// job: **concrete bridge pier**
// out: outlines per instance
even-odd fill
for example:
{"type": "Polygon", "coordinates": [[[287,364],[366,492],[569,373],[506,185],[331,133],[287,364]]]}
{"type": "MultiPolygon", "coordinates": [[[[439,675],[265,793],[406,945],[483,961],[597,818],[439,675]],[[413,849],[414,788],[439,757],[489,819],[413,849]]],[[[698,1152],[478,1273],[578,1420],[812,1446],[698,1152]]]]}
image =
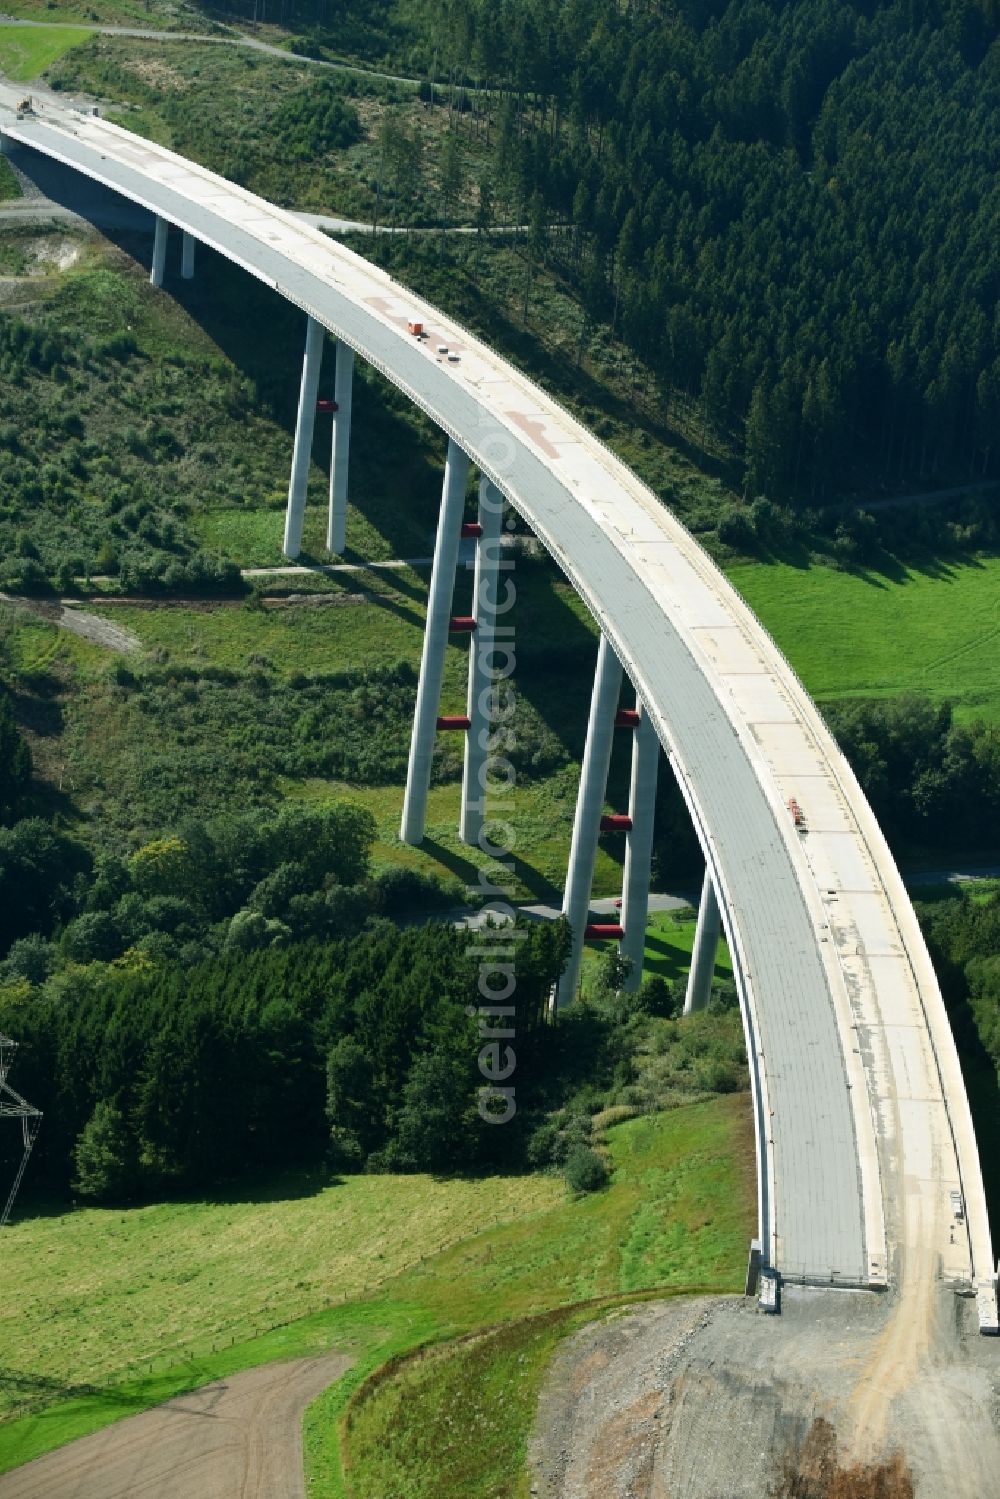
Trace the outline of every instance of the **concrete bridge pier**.
{"type": "MultiPolygon", "coordinates": [[[[476,846],[485,818],[486,788],[485,777],[492,720],[490,710],[496,655],[509,630],[503,623],[497,625],[497,616],[505,614],[512,604],[498,598],[504,496],[487,478],[480,480],[472,612],[475,625],[471,634],[468,676],[467,713],[470,723],[466,736],[459,835],[463,842],[476,846]]],[[[513,649],[509,639],[506,648],[513,649]]]]}
{"type": "Polygon", "coordinates": [[[563,909],[572,931],[572,948],[566,968],[557,985],[556,1006],[565,1005],[575,997],[581,972],[583,948],[601,820],[611,756],[616,713],[623,672],[622,667],[607,637],[602,633],[598,654],[574,823],[563,909]]]}
{"type": "Polygon", "coordinates": [[[450,618],[470,461],[455,441],[449,439],[441,505],[428,598],[427,613],[400,832],[401,841],[419,846],[425,834],[426,811],[450,618]]]}
{"type": "Polygon", "coordinates": [[[283,553],[293,561],[300,554],[312,446],[318,385],[322,360],[325,331],[322,325],[310,316],[307,320],[306,336],[285,524],[283,553]]]}
{"type": "Polygon", "coordinates": [[[182,246],[181,277],[185,280],[193,279],[194,275],[195,253],[195,239],[188,231],[182,231],[182,246]]]}
{"type": "Polygon", "coordinates": [[[153,286],[158,288],[163,286],[168,232],[169,227],[168,221],[158,214],[155,219],[154,238],[150,279],[153,286]]]}
{"type": "Polygon", "coordinates": [[[706,868],[699,910],[683,1014],[687,1015],[705,1009],[709,1001],[721,928],[721,914],[711,870],[706,868]]]}
{"type": "Polygon", "coordinates": [[[0,155],[7,156],[11,154],[15,149],[16,143],[10,139],[10,137],[0,130],[0,155]]]}
{"type": "Polygon", "coordinates": [[[620,957],[631,960],[631,968],[623,986],[628,991],[638,990],[642,979],[650,884],[655,805],[660,749],[657,733],[647,713],[643,710],[633,736],[629,813],[631,826],[626,835],[627,839],[621,912],[621,923],[624,934],[620,944],[620,957]]]}
{"type": "Polygon", "coordinates": [[[335,386],[334,395],[338,409],[333,415],[331,451],[327,548],[332,554],[343,555],[346,544],[346,519],[352,410],[354,351],[339,338],[336,347],[335,386]]]}

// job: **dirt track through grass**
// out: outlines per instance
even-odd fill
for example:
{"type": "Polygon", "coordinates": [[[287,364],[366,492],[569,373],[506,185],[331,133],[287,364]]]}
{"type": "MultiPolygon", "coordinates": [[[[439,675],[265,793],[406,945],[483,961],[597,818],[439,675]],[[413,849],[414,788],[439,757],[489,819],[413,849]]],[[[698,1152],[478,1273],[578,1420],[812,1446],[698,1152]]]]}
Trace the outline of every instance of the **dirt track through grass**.
{"type": "Polygon", "coordinates": [[[306,1499],[301,1442],[301,1415],[308,1403],[349,1368],[350,1358],[335,1354],[264,1366],[212,1384],[84,1438],[0,1478],[1,1499],[107,1499],[111,1496],[153,1495],[159,1499],[306,1499]]]}

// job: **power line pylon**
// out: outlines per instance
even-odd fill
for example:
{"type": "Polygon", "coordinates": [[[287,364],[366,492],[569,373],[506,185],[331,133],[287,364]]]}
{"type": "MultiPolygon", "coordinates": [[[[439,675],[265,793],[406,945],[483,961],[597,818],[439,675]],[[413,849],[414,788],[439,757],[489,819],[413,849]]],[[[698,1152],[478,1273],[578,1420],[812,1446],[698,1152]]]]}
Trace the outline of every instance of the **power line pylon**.
{"type": "Polygon", "coordinates": [[[7,1079],[16,1048],[16,1042],[0,1034],[0,1119],[21,1119],[23,1154],[0,1217],[0,1230],[8,1223],[13,1207],[42,1119],[42,1113],[33,1107],[8,1084],[7,1079]]]}

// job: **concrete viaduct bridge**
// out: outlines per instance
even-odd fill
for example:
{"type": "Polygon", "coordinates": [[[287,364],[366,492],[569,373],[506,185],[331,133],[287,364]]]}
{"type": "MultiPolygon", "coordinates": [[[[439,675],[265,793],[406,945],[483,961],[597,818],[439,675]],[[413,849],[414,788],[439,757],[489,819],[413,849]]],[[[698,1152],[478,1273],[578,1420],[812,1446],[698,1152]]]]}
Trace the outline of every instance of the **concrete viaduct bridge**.
{"type": "Polygon", "coordinates": [[[527,378],[461,327],[374,267],[287,213],[200,167],[96,117],[52,106],[19,118],[0,96],[0,144],[43,153],[149,210],[155,221],[152,281],[162,284],[169,225],[183,231],[181,275],[193,275],[195,242],[208,245],[300,307],[306,315],[305,349],[285,533],[285,553],[298,554],[324,333],[337,337],[336,388],[328,542],[343,549],[353,359],[362,356],[427,412],[447,437],[448,452],[401,833],[409,843],[422,840],[434,735],[452,727],[466,734],[461,837],[489,845],[481,788],[493,679],[509,624],[499,540],[503,498],[523,516],[585,600],[601,631],[564,906],[575,940],[560,999],[572,997],[577,980],[612,740],[616,730],[633,736],[631,806],[616,821],[628,839],[620,938],[625,953],[641,961],[648,889],[653,796],[661,746],[684,793],[704,850],[707,866],[688,1007],[705,1002],[721,922],[729,942],[743,1013],[753,1091],[761,1261],[785,1280],[814,1285],[889,1289],[901,1318],[943,1286],[976,1298],[981,1330],[997,1332],[996,1272],[971,1112],[942,998],[916,919],[880,829],[820,715],[763,627],[687,532],[620,461],[527,378]],[[448,629],[472,633],[467,716],[443,721],[437,710],[448,629]],[[449,612],[462,530],[477,538],[473,617],[455,620],[449,612]],[[469,463],[481,473],[479,521],[462,526],[469,463]],[[635,688],[634,708],[618,709],[623,672],[635,688]]]}

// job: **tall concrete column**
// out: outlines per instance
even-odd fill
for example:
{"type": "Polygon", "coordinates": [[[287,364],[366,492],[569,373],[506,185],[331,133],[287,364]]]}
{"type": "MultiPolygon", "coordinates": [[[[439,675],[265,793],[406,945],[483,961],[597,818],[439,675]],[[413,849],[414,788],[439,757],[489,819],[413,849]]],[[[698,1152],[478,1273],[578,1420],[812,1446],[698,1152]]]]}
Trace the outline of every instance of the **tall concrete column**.
{"type": "Polygon", "coordinates": [[[710,997],[721,926],[720,910],[711,871],[706,868],[699,910],[683,1014],[687,1015],[705,1009],[710,997]]]}
{"type": "Polygon", "coordinates": [[[449,440],[442,499],[432,570],[400,833],[401,841],[416,845],[422,842],[425,830],[427,802],[454,586],[469,465],[469,458],[453,440],[449,440]]]}
{"type": "Polygon", "coordinates": [[[498,594],[502,529],[503,495],[488,479],[480,480],[478,516],[480,531],[476,545],[472,612],[477,625],[470,640],[467,705],[470,727],[466,737],[459,836],[467,844],[477,845],[484,820],[486,793],[484,779],[491,723],[490,708],[498,612],[506,610],[498,594]]]}
{"type": "Polygon", "coordinates": [[[305,346],[287,506],[283,548],[284,554],[292,560],[300,553],[310,464],[318,385],[321,368],[325,330],[321,324],[309,316],[307,323],[305,346]]]}
{"type": "Polygon", "coordinates": [[[168,231],[168,222],[157,214],[155,221],[154,238],[151,271],[151,284],[156,287],[162,287],[164,278],[165,263],[168,231]]]}
{"type": "Polygon", "coordinates": [[[633,737],[629,812],[632,827],[627,834],[621,917],[624,935],[620,943],[620,955],[631,960],[632,966],[624,984],[625,990],[638,990],[642,977],[650,882],[656,792],[660,749],[659,739],[648,715],[643,711],[633,737]]]}
{"type": "Polygon", "coordinates": [[[346,542],[346,518],[351,427],[354,351],[339,338],[336,347],[335,394],[338,410],[333,415],[327,543],[328,551],[340,555],[344,553],[346,542]]]}
{"type": "Polygon", "coordinates": [[[622,668],[606,636],[601,635],[572,838],[563,910],[569,921],[572,933],[572,949],[567,965],[557,987],[556,1002],[560,1005],[570,1002],[575,996],[580,976],[585,929],[587,922],[602,811],[605,797],[614,733],[614,723],[622,677],[622,668]]]}
{"type": "Polygon", "coordinates": [[[182,232],[182,251],[181,274],[182,279],[188,280],[193,278],[194,274],[195,242],[194,237],[186,231],[182,232]]]}
{"type": "Polygon", "coordinates": [[[7,156],[11,154],[15,148],[15,142],[4,132],[0,131],[0,155],[7,156]]]}

